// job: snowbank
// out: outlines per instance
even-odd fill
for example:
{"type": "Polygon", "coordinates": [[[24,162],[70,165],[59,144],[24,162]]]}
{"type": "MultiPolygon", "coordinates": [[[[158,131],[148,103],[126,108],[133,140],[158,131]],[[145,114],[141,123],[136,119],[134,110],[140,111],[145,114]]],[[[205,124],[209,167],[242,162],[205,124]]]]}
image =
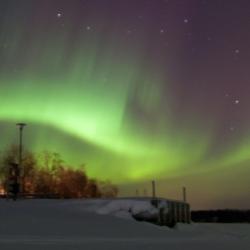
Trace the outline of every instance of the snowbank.
{"type": "Polygon", "coordinates": [[[146,201],[125,200],[113,200],[104,206],[97,209],[96,212],[99,214],[113,214],[117,212],[122,211],[126,212],[132,215],[134,215],[142,213],[148,213],[149,215],[156,216],[154,215],[158,214],[158,209],[151,205],[150,202],[146,201]]]}

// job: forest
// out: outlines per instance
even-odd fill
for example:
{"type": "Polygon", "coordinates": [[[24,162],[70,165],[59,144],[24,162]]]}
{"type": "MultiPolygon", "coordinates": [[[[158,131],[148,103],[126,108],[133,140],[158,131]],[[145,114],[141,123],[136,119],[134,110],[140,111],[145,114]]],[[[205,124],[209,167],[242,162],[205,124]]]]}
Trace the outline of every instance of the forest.
{"type": "MultiPolygon", "coordinates": [[[[21,169],[19,169],[20,175],[19,180],[22,191],[22,194],[31,197],[48,198],[52,197],[55,198],[98,198],[105,197],[103,198],[116,197],[118,193],[118,188],[109,181],[90,178],[87,174],[84,164],[80,166],[71,166],[66,164],[58,153],[45,151],[37,154],[27,151],[23,152],[21,169]]],[[[0,154],[0,188],[2,196],[7,192],[10,179],[10,170],[12,165],[18,163],[18,146],[12,146],[0,154]]]]}

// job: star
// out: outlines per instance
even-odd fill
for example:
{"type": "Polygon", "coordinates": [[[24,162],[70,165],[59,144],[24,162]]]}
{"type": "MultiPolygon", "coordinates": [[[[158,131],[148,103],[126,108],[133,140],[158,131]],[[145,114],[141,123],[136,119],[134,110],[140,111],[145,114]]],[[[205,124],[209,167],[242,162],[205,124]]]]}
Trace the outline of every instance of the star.
{"type": "Polygon", "coordinates": [[[238,99],[234,101],[235,104],[239,104],[240,102],[238,99]]]}
{"type": "Polygon", "coordinates": [[[230,127],[230,131],[232,132],[236,130],[235,129],[234,127],[230,127]]]}
{"type": "Polygon", "coordinates": [[[60,18],[62,17],[62,13],[57,13],[57,17],[60,18]]]}
{"type": "Polygon", "coordinates": [[[92,27],[88,26],[87,25],[86,30],[90,31],[88,30],[91,30],[91,28],[92,27]]]}
{"type": "Polygon", "coordinates": [[[190,21],[187,19],[188,18],[184,19],[184,23],[188,23],[190,21]]]}
{"type": "Polygon", "coordinates": [[[160,32],[162,34],[165,32],[164,29],[161,29],[160,32]]]}
{"type": "Polygon", "coordinates": [[[234,53],[235,52],[237,54],[239,54],[240,50],[239,49],[235,49],[234,53]]]}

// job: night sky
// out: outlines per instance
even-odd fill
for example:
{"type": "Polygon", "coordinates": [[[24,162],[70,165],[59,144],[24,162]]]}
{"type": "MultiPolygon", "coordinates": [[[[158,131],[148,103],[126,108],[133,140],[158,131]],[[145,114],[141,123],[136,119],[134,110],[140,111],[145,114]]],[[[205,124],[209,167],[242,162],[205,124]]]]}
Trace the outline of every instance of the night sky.
{"type": "Polygon", "coordinates": [[[47,150],[59,152],[68,164],[77,165],[84,163],[89,174],[100,179],[109,179],[121,186],[121,195],[135,195],[135,189],[139,189],[142,195],[144,188],[149,193],[150,181],[156,178],[158,195],[178,199],[183,185],[187,187],[189,200],[194,208],[250,208],[250,52],[250,2],[246,0],[38,0],[0,0],[0,151],[17,142],[18,131],[14,124],[21,121],[29,124],[24,131],[24,139],[25,147],[36,152],[47,150]]]}

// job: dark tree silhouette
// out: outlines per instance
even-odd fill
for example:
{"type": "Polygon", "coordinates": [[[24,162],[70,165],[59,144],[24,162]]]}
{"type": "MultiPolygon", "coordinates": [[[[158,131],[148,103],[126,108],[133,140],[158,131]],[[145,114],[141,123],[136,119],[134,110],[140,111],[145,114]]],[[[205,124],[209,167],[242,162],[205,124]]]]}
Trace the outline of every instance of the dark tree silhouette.
{"type": "MultiPolygon", "coordinates": [[[[112,197],[116,197],[118,193],[117,187],[109,182],[99,181],[94,179],[90,179],[87,175],[83,165],[78,169],[74,167],[66,165],[59,154],[46,151],[36,155],[30,152],[26,151],[23,154],[23,160],[22,164],[24,176],[24,181],[25,193],[34,197],[48,197],[69,198],[112,197]]],[[[9,167],[13,162],[17,162],[18,150],[18,146],[13,146],[1,154],[0,165],[0,176],[2,184],[2,188],[6,189],[6,185],[8,178],[8,171],[9,167]]]]}

